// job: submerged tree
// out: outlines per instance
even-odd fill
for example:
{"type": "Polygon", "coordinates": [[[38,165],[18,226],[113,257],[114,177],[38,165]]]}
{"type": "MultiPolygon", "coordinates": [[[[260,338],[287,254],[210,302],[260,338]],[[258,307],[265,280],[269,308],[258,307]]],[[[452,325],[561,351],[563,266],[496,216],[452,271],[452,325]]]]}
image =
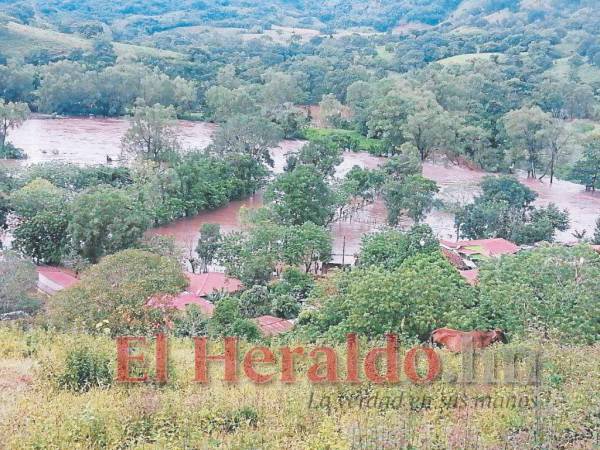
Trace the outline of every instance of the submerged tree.
{"type": "Polygon", "coordinates": [[[14,129],[22,125],[29,116],[30,112],[29,107],[26,103],[16,102],[5,102],[5,100],[0,97],[0,158],[14,157],[18,155],[13,149],[12,153],[7,151],[7,138],[9,130],[14,129]]]}
{"type": "Polygon", "coordinates": [[[180,149],[180,145],[177,138],[175,126],[176,114],[175,110],[172,106],[166,107],[156,103],[154,106],[139,106],[135,108],[130,127],[126,133],[122,140],[122,154],[149,160],[159,163],[167,161],[173,157],[180,149]]]}
{"type": "Polygon", "coordinates": [[[208,272],[208,266],[214,261],[217,251],[219,250],[221,238],[220,231],[220,224],[211,224],[207,223],[202,225],[200,232],[200,236],[197,243],[196,250],[201,267],[202,272],[208,272]]]}

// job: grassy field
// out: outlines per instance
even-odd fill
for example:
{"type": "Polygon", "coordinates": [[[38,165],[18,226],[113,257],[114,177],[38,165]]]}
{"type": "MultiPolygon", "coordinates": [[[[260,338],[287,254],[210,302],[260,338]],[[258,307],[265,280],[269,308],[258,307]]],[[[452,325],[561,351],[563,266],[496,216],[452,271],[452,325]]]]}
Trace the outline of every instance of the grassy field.
{"type": "MultiPolygon", "coordinates": [[[[33,27],[12,22],[0,26],[0,52],[9,57],[17,57],[25,55],[33,50],[46,49],[53,53],[67,53],[76,48],[87,49],[91,48],[92,42],[79,36],[57,32],[52,30],[33,27]]],[[[131,59],[149,56],[171,59],[177,59],[183,57],[179,53],[147,47],[120,43],[114,43],[115,50],[120,58],[131,59]]]]}
{"type": "MultiPolygon", "coordinates": [[[[22,331],[4,326],[0,332],[0,440],[7,449],[123,448],[140,449],[258,449],[370,449],[397,448],[466,449],[543,448],[592,449],[597,442],[600,422],[597,381],[600,377],[600,347],[568,347],[549,342],[542,345],[541,385],[461,385],[441,381],[426,386],[404,383],[398,385],[350,384],[318,385],[307,382],[305,375],[309,362],[301,359],[297,364],[297,384],[283,384],[278,381],[264,385],[251,384],[241,375],[240,382],[232,385],[222,382],[222,364],[211,364],[211,384],[199,385],[193,382],[193,348],[191,340],[170,340],[170,381],[165,385],[108,385],[79,392],[64,387],[64,376],[74,370],[81,376],[82,362],[75,367],[65,363],[70,353],[82,348],[106,358],[114,371],[115,345],[108,337],[55,334],[37,330],[22,331]]],[[[461,364],[457,356],[440,351],[445,372],[461,364]]],[[[538,348],[538,344],[530,342],[489,349],[498,357],[505,349],[538,348]]],[[[212,346],[210,353],[220,354],[220,347],[212,346]]],[[[346,367],[342,356],[337,367],[346,367]]],[[[239,352],[249,347],[243,344],[239,352]]]]}

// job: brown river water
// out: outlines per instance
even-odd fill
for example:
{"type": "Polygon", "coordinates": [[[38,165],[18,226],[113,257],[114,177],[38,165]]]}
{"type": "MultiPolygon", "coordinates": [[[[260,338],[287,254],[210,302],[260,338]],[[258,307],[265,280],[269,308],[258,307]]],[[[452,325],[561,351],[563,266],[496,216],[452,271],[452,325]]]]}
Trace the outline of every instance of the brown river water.
{"type": "MultiPolygon", "coordinates": [[[[125,119],[72,118],[54,119],[34,117],[9,135],[9,140],[18,147],[23,148],[29,156],[28,163],[57,160],[85,164],[105,163],[107,155],[114,159],[119,158],[121,138],[129,126],[125,119]]],[[[573,231],[588,230],[588,237],[593,231],[596,219],[600,214],[600,193],[593,194],[585,191],[583,186],[560,180],[551,185],[537,181],[523,179],[522,181],[537,192],[539,196],[537,203],[543,205],[553,202],[561,208],[570,210],[571,229],[556,236],[562,242],[574,242],[573,231]]],[[[184,248],[196,242],[200,226],[204,223],[220,223],[224,232],[240,229],[239,212],[242,207],[254,208],[262,205],[261,195],[257,195],[242,201],[236,201],[216,210],[204,212],[194,217],[179,220],[165,226],[153,229],[148,233],[172,236],[184,248]]],[[[346,261],[353,259],[352,255],[358,252],[362,235],[385,224],[386,211],[382,201],[376,201],[354,216],[351,220],[335,223],[331,227],[334,239],[334,261],[340,261],[344,252],[346,261]]],[[[440,198],[451,203],[464,203],[470,201],[477,192],[477,184],[486,173],[449,163],[441,164],[425,163],[423,175],[436,181],[440,188],[440,198]]],[[[179,121],[180,140],[185,148],[204,148],[209,144],[216,125],[207,123],[179,121]]],[[[338,167],[337,176],[342,176],[355,165],[371,168],[377,167],[384,159],[364,153],[345,152],[343,163],[338,167]]],[[[434,211],[428,216],[427,221],[440,238],[455,239],[452,214],[445,211],[434,211]]],[[[282,172],[286,153],[296,151],[303,145],[303,141],[283,141],[272,153],[275,163],[274,172],[282,172]]]]}

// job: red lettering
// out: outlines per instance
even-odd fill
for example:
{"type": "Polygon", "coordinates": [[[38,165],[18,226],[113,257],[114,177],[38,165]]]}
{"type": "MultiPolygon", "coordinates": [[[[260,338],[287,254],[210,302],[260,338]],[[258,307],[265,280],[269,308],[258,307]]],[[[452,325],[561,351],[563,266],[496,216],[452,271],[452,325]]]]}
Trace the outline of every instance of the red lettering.
{"type": "Polygon", "coordinates": [[[415,347],[406,354],[404,361],[404,370],[407,377],[415,383],[424,384],[432,381],[440,374],[441,364],[438,354],[432,349],[427,347],[415,347]],[[428,366],[428,370],[425,377],[420,377],[416,369],[416,358],[419,351],[424,352],[427,358],[428,366]]]}
{"type": "Polygon", "coordinates": [[[369,380],[375,383],[385,383],[383,382],[396,383],[399,381],[398,372],[397,351],[398,345],[397,340],[397,336],[393,334],[387,334],[386,339],[387,343],[385,348],[376,348],[371,350],[366,356],[364,366],[366,375],[369,380]],[[378,359],[385,354],[387,360],[386,367],[386,376],[383,376],[378,373],[377,366],[378,359]]]}
{"type": "Polygon", "coordinates": [[[317,360],[319,354],[324,354],[326,358],[326,361],[324,365],[316,361],[309,369],[307,374],[310,381],[315,383],[330,382],[339,382],[337,374],[337,355],[333,349],[326,347],[319,347],[311,351],[309,355],[313,359],[317,360]],[[326,374],[322,375],[320,373],[324,367],[326,370],[326,374]]]}
{"type": "Polygon", "coordinates": [[[356,333],[352,333],[347,335],[347,376],[346,381],[350,383],[360,383],[358,369],[358,339],[356,333]]]}
{"type": "Polygon", "coordinates": [[[207,356],[207,337],[194,338],[195,350],[195,381],[202,383],[208,382],[208,376],[207,361],[224,361],[225,367],[225,373],[224,380],[230,382],[237,382],[237,346],[238,342],[237,338],[229,337],[225,337],[224,348],[224,355],[207,356]]]}
{"type": "Polygon", "coordinates": [[[275,362],[275,358],[273,352],[266,347],[255,347],[246,353],[243,364],[244,366],[244,372],[249,379],[257,383],[266,383],[272,380],[274,374],[259,374],[253,367],[254,363],[260,363],[271,364],[275,362]],[[253,358],[256,352],[262,353],[262,358],[258,359],[253,358]]]}
{"type": "Polygon", "coordinates": [[[292,350],[288,347],[282,347],[280,350],[282,357],[282,374],[281,381],[284,383],[291,383],[295,382],[294,358],[294,354],[300,355],[300,356],[304,355],[304,349],[301,347],[297,347],[292,350]]]}
{"type": "Polygon", "coordinates": [[[141,353],[137,355],[130,355],[130,343],[138,343],[145,346],[147,340],[143,337],[117,337],[117,382],[127,382],[131,383],[147,381],[147,374],[145,371],[142,377],[129,377],[130,367],[129,365],[130,361],[137,361],[144,362],[144,355],[141,353]]]}
{"type": "Polygon", "coordinates": [[[167,339],[165,335],[161,333],[156,336],[156,380],[160,383],[166,383],[168,378],[167,369],[167,339]]]}

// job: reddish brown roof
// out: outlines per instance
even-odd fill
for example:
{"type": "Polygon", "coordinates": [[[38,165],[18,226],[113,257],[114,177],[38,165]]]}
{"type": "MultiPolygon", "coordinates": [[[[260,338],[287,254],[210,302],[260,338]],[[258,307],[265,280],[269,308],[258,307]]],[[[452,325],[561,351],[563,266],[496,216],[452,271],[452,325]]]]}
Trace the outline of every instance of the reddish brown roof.
{"type": "Polygon", "coordinates": [[[465,270],[470,267],[465,263],[463,259],[456,251],[448,249],[442,246],[441,249],[442,253],[447,260],[456,268],[460,270],[465,270]]]}
{"type": "Polygon", "coordinates": [[[242,287],[241,281],[235,278],[227,277],[224,273],[214,272],[207,273],[198,274],[186,273],[189,281],[188,291],[200,297],[204,297],[216,291],[223,291],[229,293],[233,293],[239,291],[242,287]]]}
{"type": "Polygon", "coordinates": [[[498,256],[506,254],[513,254],[519,252],[519,247],[515,244],[502,238],[494,238],[490,239],[486,239],[454,242],[441,240],[440,243],[445,247],[452,249],[454,249],[460,253],[467,255],[475,255],[480,254],[486,256],[498,256]]]}
{"type": "Polygon", "coordinates": [[[600,253],[600,245],[591,245],[591,246],[596,252],[600,253]]]}
{"type": "Polygon", "coordinates": [[[478,283],[478,279],[479,269],[472,269],[470,270],[460,270],[459,272],[462,277],[470,284],[474,286],[478,283]]]}
{"type": "Polygon", "coordinates": [[[67,268],[47,266],[37,266],[38,278],[38,289],[47,294],[52,295],[59,291],[75,285],[79,281],[75,273],[67,268]]]}
{"type": "Polygon", "coordinates": [[[167,294],[154,296],[147,302],[148,306],[159,308],[164,307],[174,308],[180,310],[184,310],[187,305],[193,304],[198,306],[203,314],[209,317],[212,316],[215,308],[214,304],[207,300],[189,292],[184,292],[177,295],[173,295],[167,294]]]}
{"type": "Polygon", "coordinates": [[[264,315],[257,318],[253,319],[257,324],[263,335],[267,336],[271,336],[286,332],[293,328],[293,324],[290,320],[283,319],[268,315],[264,315]]]}

